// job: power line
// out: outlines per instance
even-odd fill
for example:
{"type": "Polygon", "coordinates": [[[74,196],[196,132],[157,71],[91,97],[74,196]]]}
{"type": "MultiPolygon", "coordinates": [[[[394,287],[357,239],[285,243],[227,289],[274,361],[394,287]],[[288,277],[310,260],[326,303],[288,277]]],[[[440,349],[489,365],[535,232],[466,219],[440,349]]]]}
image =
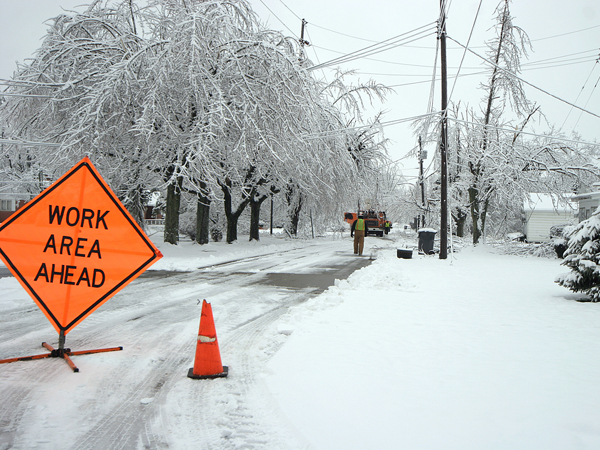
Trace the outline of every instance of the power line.
{"type": "MultiPolygon", "coordinates": [[[[584,108],[586,108],[588,103],[592,96],[597,86],[600,81],[600,75],[599,77],[591,91],[589,96],[584,106],[584,108]]],[[[573,128],[574,129],[576,128],[581,118],[582,114],[581,112],[579,116],[579,117],[573,128]]]]}
{"type": "Polygon", "coordinates": [[[377,41],[363,38],[351,35],[333,30],[330,29],[322,26],[317,25],[311,22],[311,25],[329,32],[359,40],[367,42],[375,43],[379,42],[377,41]]]}
{"type": "Polygon", "coordinates": [[[573,107],[589,114],[598,118],[600,118],[600,116],[590,111],[586,110],[551,93],[543,89],[538,87],[518,76],[514,73],[504,68],[499,66],[488,60],[484,57],[478,54],[472,50],[466,47],[454,39],[448,36],[448,38],[475,55],[485,61],[489,64],[506,73],[517,79],[525,84],[558,100],[573,107]]]}
{"type": "Polygon", "coordinates": [[[600,27],[600,25],[596,25],[598,26],[594,26],[570,32],[560,34],[547,37],[543,38],[539,38],[534,40],[532,40],[532,42],[545,40],[564,36],[581,32],[586,31],[600,27]]]}
{"type": "Polygon", "coordinates": [[[263,0],[259,0],[275,18],[284,25],[291,34],[297,39],[298,39],[298,36],[278,17],[267,5],[263,0]]]}
{"type": "MultiPolygon", "coordinates": [[[[575,100],[575,104],[577,102],[579,98],[591,76],[597,64],[597,60],[592,67],[592,68],[582,87],[577,96],[575,100]]],[[[571,108],[568,113],[563,123],[560,128],[561,129],[563,128],[571,113],[573,109],[574,108],[571,108]]]]}
{"type": "MultiPolygon", "coordinates": [[[[363,41],[368,42],[377,43],[378,41],[373,40],[344,33],[324,27],[315,23],[311,22],[311,26],[333,33],[354,39],[363,41]]],[[[600,27],[599,25],[564,33],[531,40],[531,42],[535,42],[539,41],[546,40],[586,31],[600,27]]],[[[413,46],[407,45],[407,47],[421,49],[427,49],[432,50],[435,48],[431,46],[413,46]]],[[[446,50],[459,50],[463,48],[458,47],[456,48],[449,48],[446,50]]],[[[470,47],[473,48],[487,48],[484,46],[470,47]]]]}
{"type": "Polygon", "coordinates": [[[314,133],[310,133],[301,136],[304,138],[311,139],[325,138],[339,135],[342,131],[353,131],[367,129],[371,127],[383,127],[392,126],[403,123],[418,120],[424,119],[432,116],[439,115],[436,111],[435,113],[426,114],[382,122],[376,124],[356,126],[352,127],[346,127],[340,128],[333,130],[314,133]]]}
{"type": "MultiPolygon", "coordinates": [[[[568,63],[560,64],[560,63],[541,66],[539,67],[527,67],[522,70],[522,72],[527,72],[537,70],[541,70],[559,67],[571,66],[591,62],[596,60],[591,58],[587,57],[576,61],[568,63]]],[[[369,72],[365,72],[359,70],[355,73],[373,76],[405,77],[428,77],[428,74],[415,74],[393,73],[369,72]]],[[[475,72],[471,72],[464,74],[459,74],[458,77],[475,75],[489,73],[485,70],[479,70],[475,72]]],[[[452,78],[456,78],[455,74],[452,78]]],[[[476,68],[471,68],[472,70],[476,68]]]]}
{"type": "Polygon", "coordinates": [[[468,121],[456,118],[448,117],[448,120],[454,121],[454,122],[467,124],[477,126],[483,128],[488,128],[500,131],[504,131],[510,133],[515,133],[517,132],[521,135],[527,135],[537,137],[553,139],[554,140],[574,143],[582,145],[587,145],[599,147],[600,143],[596,142],[589,142],[548,135],[534,133],[517,130],[513,128],[507,128],[476,122],[468,121]]]}
{"type": "MultiPolygon", "coordinates": [[[[430,68],[432,65],[406,63],[395,61],[391,61],[372,58],[362,58],[369,61],[378,62],[386,64],[396,65],[409,67],[430,68]]],[[[328,51],[334,53],[341,54],[345,54],[344,52],[338,51],[328,48],[320,46],[314,46],[313,46],[322,50],[328,51]]],[[[469,69],[477,69],[480,67],[474,68],[476,67],[469,67],[469,69]]],[[[452,69],[456,69],[459,67],[448,67],[452,69]]],[[[432,50],[435,48],[431,48],[432,50]]]]}
{"type": "Polygon", "coordinates": [[[596,48],[595,48],[587,50],[573,53],[557,56],[536,61],[532,61],[522,64],[525,65],[530,65],[541,64],[550,61],[566,58],[573,56],[580,55],[588,53],[593,53],[595,57],[596,56],[598,55],[598,49],[596,48]]]}
{"type": "Polygon", "coordinates": [[[282,3],[298,20],[303,20],[292,10],[281,0],[279,0],[281,4],[282,3]]]}
{"type": "MultiPolygon", "coordinates": [[[[426,33],[430,33],[433,29],[416,32],[415,35],[399,39],[402,35],[383,41],[376,46],[372,46],[364,48],[334,59],[322,64],[321,66],[327,66],[349,62],[357,59],[361,59],[371,55],[379,53],[423,38],[426,37],[426,33]]],[[[416,31],[414,30],[405,34],[412,33],[416,31]]],[[[314,67],[312,69],[321,68],[319,67],[314,67]]]]}
{"type": "MultiPolygon", "coordinates": [[[[568,54],[536,61],[532,61],[522,64],[522,67],[526,67],[530,66],[548,64],[553,60],[555,60],[577,55],[594,52],[594,58],[598,49],[590,49],[590,50],[568,54]]],[[[387,64],[411,67],[430,68],[432,65],[406,63],[372,58],[362,58],[366,60],[387,64]]],[[[312,44],[312,47],[342,55],[346,53],[325,47],[312,44]]],[[[562,61],[565,62],[582,60],[589,61],[590,54],[588,57],[584,57],[562,61]]],[[[480,67],[462,67],[462,69],[468,69],[473,70],[480,69],[480,67]]],[[[459,69],[459,66],[449,66],[448,69],[459,69]]],[[[550,67],[560,67],[556,65],[547,66],[550,67]]],[[[432,50],[435,48],[427,48],[432,50]]],[[[314,24],[310,23],[313,27],[314,24]]]]}
{"type": "Polygon", "coordinates": [[[375,54],[421,39],[433,31],[433,27],[434,23],[431,23],[402,34],[380,42],[379,43],[347,54],[310,68],[307,70],[315,70],[324,67],[336,64],[340,64],[375,54]],[[427,27],[430,29],[423,29],[427,27]]]}
{"type": "Polygon", "coordinates": [[[482,2],[484,0],[480,0],[480,1],[470,32],[467,42],[466,47],[464,51],[461,59],[456,77],[454,78],[454,82],[449,96],[447,101],[451,101],[452,95],[463,63],[466,55],[466,49],[469,45],[472,36],[477,20],[481,8],[482,2]]]}

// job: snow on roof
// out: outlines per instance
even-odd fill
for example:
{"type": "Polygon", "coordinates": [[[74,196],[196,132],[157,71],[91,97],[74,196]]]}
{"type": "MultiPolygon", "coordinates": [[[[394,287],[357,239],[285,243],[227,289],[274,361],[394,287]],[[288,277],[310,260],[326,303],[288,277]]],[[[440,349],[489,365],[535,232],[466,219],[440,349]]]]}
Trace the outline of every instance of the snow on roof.
{"type": "MultiPolygon", "coordinates": [[[[567,205],[563,201],[559,199],[558,195],[554,194],[536,193],[530,193],[528,198],[524,199],[524,209],[527,211],[546,211],[569,212],[577,209],[574,203],[571,200],[567,205]]],[[[572,199],[572,194],[563,194],[563,198],[572,199]]]]}
{"type": "Polygon", "coordinates": [[[588,192],[579,194],[572,197],[573,200],[578,200],[576,201],[583,200],[592,198],[596,198],[600,197],[600,191],[591,191],[593,192],[588,192]]]}

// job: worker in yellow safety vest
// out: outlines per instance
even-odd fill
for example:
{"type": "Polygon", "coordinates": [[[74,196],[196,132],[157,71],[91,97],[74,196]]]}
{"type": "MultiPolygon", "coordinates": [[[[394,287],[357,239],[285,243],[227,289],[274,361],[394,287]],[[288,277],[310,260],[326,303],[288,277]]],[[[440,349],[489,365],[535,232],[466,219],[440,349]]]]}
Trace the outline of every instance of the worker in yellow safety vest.
{"type": "Polygon", "coordinates": [[[354,254],[362,255],[364,246],[364,238],[367,234],[368,228],[366,224],[362,215],[361,215],[351,224],[351,237],[354,236],[354,254]]]}
{"type": "Polygon", "coordinates": [[[387,221],[386,221],[384,225],[384,231],[386,235],[389,233],[391,226],[391,222],[387,221]]]}

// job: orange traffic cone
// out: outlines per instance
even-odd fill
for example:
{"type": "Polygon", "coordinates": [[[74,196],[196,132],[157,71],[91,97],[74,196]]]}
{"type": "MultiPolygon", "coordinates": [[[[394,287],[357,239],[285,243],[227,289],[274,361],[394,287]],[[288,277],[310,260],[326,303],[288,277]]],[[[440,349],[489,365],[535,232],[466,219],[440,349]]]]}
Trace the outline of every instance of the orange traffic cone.
{"type": "Polygon", "coordinates": [[[211,305],[203,300],[199,331],[195,358],[194,367],[189,369],[188,377],[195,379],[200,379],[224,377],[228,376],[228,367],[222,365],[211,305]]]}

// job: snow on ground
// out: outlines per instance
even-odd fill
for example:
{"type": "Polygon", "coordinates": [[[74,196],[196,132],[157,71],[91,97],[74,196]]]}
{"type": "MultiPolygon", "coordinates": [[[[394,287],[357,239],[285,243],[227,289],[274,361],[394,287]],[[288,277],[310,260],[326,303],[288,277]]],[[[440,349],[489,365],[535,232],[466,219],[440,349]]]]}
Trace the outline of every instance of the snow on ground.
{"type": "Polygon", "coordinates": [[[286,319],[293,334],[269,363],[265,381],[282,410],[302,438],[314,449],[561,449],[600,449],[600,387],[596,381],[600,375],[596,344],[600,338],[600,305],[573,301],[576,297],[553,282],[557,273],[565,272],[558,259],[496,255],[484,246],[465,249],[444,262],[432,256],[417,256],[409,260],[397,258],[393,251],[384,251],[375,262],[310,302],[300,306],[286,319]]]}
{"type": "MultiPolygon", "coordinates": [[[[334,450],[369,449],[487,449],[600,449],[600,385],[600,362],[597,356],[597,344],[600,340],[600,304],[574,301],[579,298],[553,282],[557,274],[565,272],[558,259],[502,255],[488,246],[466,247],[447,260],[414,254],[412,259],[397,259],[395,248],[416,243],[416,237],[400,233],[391,235],[396,242],[367,237],[365,254],[377,260],[318,296],[293,307],[262,330],[257,328],[243,356],[234,354],[236,346],[222,348],[224,364],[232,363],[230,378],[195,385],[201,390],[190,396],[188,379],[175,382],[167,397],[160,421],[168,424],[170,449],[204,448],[197,419],[186,408],[192,401],[206,401],[191,411],[202,414],[210,406],[223,413],[221,440],[246,432],[233,429],[241,422],[228,419],[241,403],[254,424],[261,424],[264,436],[272,431],[265,421],[284,429],[276,437],[244,442],[245,448],[334,450]],[[244,366],[255,372],[236,375],[236,357],[254,360],[244,366]],[[245,378],[246,387],[233,386],[245,378]]],[[[186,270],[252,255],[312,245],[315,241],[292,241],[265,236],[261,244],[241,242],[234,244],[212,243],[201,248],[186,241],[175,247],[162,244],[157,236],[153,236],[165,256],[152,270],[186,270]]],[[[0,278],[0,312],[25,299],[14,279],[0,278]]],[[[227,342],[237,330],[218,329],[220,342],[227,342]]],[[[233,308],[216,298],[213,307],[219,328],[219,306],[233,308]]],[[[348,235],[340,241],[340,251],[353,251],[348,235]]],[[[94,373],[85,373],[85,385],[94,393],[94,373]]],[[[194,316],[190,328],[198,327],[194,316]]]]}

